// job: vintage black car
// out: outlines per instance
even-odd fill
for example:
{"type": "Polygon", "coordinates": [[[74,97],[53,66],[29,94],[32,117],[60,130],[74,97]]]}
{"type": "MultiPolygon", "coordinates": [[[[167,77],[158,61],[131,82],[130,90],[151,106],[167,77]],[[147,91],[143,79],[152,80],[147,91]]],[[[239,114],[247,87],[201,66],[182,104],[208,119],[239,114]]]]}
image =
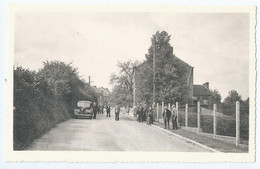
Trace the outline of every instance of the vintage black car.
{"type": "Polygon", "coordinates": [[[87,101],[81,100],[83,101],[79,101],[77,104],[77,108],[75,109],[74,110],[74,115],[73,113],[74,118],[88,118],[92,119],[93,117],[93,112],[92,103],[91,101],[87,101]]]}

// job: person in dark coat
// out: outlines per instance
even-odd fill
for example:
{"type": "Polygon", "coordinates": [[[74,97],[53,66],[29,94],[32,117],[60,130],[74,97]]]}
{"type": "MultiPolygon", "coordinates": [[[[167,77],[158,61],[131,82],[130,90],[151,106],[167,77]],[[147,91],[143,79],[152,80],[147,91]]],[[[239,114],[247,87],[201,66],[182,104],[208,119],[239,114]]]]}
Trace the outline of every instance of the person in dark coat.
{"type": "Polygon", "coordinates": [[[154,119],[152,118],[154,118],[153,114],[154,116],[154,112],[155,110],[153,105],[151,108],[150,122],[150,124],[153,124],[154,119]]]}
{"type": "Polygon", "coordinates": [[[146,121],[147,117],[148,107],[146,104],[144,104],[143,109],[143,115],[142,120],[145,121],[146,121]]]}
{"type": "Polygon", "coordinates": [[[101,112],[100,113],[101,107],[99,106],[97,106],[97,113],[100,114],[101,112]]]}
{"type": "Polygon", "coordinates": [[[96,103],[97,102],[94,102],[93,107],[93,111],[94,115],[93,118],[96,119],[96,115],[98,111],[98,107],[96,103]]]}
{"type": "Polygon", "coordinates": [[[140,122],[140,105],[138,103],[136,110],[137,117],[137,121],[140,122]]]}
{"type": "Polygon", "coordinates": [[[144,109],[143,105],[140,105],[139,114],[139,122],[143,122],[143,117],[144,109]]]}
{"type": "Polygon", "coordinates": [[[111,108],[109,104],[106,106],[107,117],[111,117],[110,112],[111,108]]]}
{"type": "Polygon", "coordinates": [[[168,109],[166,105],[164,108],[163,114],[163,118],[165,126],[165,130],[167,126],[169,130],[169,121],[171,117],[171,111],[169,110],[168,109]]]}

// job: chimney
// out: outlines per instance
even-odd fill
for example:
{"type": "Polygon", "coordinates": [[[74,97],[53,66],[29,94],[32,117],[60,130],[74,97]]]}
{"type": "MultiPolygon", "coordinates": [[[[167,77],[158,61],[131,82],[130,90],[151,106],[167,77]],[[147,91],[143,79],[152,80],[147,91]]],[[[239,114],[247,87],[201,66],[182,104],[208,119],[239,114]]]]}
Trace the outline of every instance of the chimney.
{"type": "Polygon", "coordinates": [[[173,54],[173,47],[170,48],[170,53],[173,54]]]}
{"type": "Polygon", "coordinates": [[[208,89],[209,89],[209,82],[207,82],[203,84],[204,87],[208,89]]]}
{"type": "Polygon", "coordinates": [[[89,86],[91,86],[90,81],[90,75],[89,78],[89,86]]]}

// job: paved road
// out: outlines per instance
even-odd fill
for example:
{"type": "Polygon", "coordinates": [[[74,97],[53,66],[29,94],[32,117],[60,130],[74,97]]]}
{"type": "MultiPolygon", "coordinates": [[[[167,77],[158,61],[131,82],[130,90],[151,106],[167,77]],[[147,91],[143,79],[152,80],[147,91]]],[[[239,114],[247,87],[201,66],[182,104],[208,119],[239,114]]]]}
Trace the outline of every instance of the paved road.
{"type": "Polygon", "coordinates": [[[55,128],[45,134],[34,142],[28,150],[74,150],[97,151],[165,151],[188,152],[203,152],[208,150],[179,138],[177,138],[162,131],[154,127],[145,125],[144,123],[139,123],[136,121],[132,121],[127,118],[127,116],[121,118],[120,121],[114,121],[114,115],[110,118],[105,117],[105,115],[98,115],[96,119],[71,119],[65,122],[61,123],[55,128]]]}

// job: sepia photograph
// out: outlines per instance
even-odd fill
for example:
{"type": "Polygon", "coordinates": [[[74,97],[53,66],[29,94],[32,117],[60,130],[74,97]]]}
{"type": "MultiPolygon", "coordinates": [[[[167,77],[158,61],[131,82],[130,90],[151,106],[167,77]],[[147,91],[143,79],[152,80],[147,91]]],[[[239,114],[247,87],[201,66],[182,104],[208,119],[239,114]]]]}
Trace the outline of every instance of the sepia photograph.
{"type": "Polygon", "coordinates": [[[82,6],[75,7],[43,5],[9,5],[9,25],[8,84],[8,92],[7,133],[7,161],[14,161],[137,161],[165,161],[210,162],[223,161],[252,162],[255,158],[255,85],[256,79],[255,60],[255,7],[185,7],[163,6],[82,6]],[[101,154],[109,156],[107,158],[97,159],[101,154]]]}

